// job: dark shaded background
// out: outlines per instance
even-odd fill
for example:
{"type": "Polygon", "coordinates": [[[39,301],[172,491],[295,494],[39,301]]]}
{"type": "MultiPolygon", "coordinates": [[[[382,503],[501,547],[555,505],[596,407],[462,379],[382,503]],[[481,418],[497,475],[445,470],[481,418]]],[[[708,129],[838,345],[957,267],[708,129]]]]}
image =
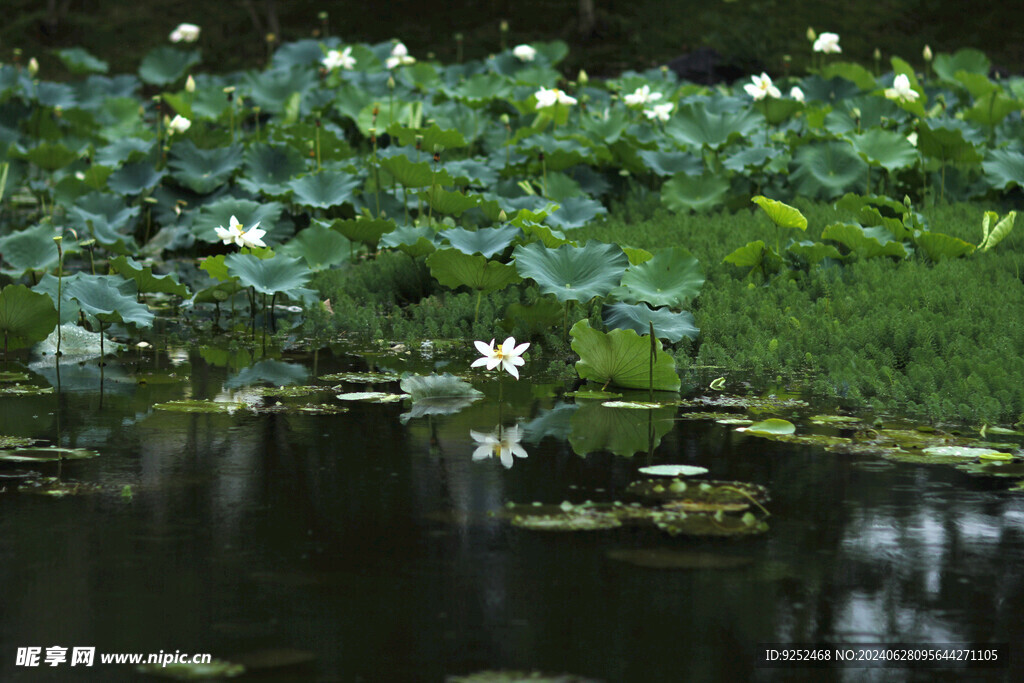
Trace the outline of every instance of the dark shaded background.
{"type": "Polygon", "coordinates": [[[507,45],[537,40],[564,39],[572,46],[564,71],[572,75],[582,66],[592,75],[612,75],[625,69],[655,66],[700,46],[712,46],[745,72],[763,68],[776,75],[784,73],[784,55],[792,55],[792,69],[803,69],[811,53],[806,27],[839,33],[845,57],[871,65],[875,48],[882,50],[884,70],[892,53],[918,64],[925,43],[937,52],[972,46],[982,50],[1005,71],[1020,73],[1024,57],[1019,28],[1024,24],[1024,3],[965,2],[961,0],[876,0],[869,2],[822,0],[451,0],[433,3],[420,0],[394,0],[378,2],[281,0],[4,0],[0,34],[0,61],[12,61],[16,47],[23,51],[23,60],[35,55],[44,67],[57,64],[48,52],[51,48],[81,46],[110,63],[112,72],[134,71],[143,55],[154,46],[166,44],[168,34],[180,22],[198,23],[203,30],[199,43],[207,69],[228,70],[260,66],[268,53],[267,32],[284,41],[330,33],[351,41],[374,42],[398,37],[421,59],[431,53],[446,63],[457,58],[455,33],[463,33],[465,58],[482,57],[501,48],[500,20],[508,21],[507,45]],[[329,13],[327,23],[317,18],[321,11],[329,13]]]}

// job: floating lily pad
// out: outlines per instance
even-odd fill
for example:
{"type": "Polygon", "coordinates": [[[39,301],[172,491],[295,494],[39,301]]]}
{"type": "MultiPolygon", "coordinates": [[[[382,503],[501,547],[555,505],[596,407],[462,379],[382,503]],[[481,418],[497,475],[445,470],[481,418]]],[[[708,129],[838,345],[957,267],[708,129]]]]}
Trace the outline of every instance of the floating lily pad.
{"type": "Polygon", "coordinates": [[[859,418],[851,416],[837,415],[815,415],[808,418],[812,423],[821,425],[828,424],[835,424],[840,425],[857,423],[861,421],[859,418]]]}
{"type": "Polygon", "coordinates": [[[668,464],[664,465],[659,465],[643,467],[638,470],[640,473],[651,476],[682,477],[703,475],[709,472],[707,468],[697,466],[683,465],[668,464]]]}
{"type": "Polygon", "coordinates": [[[508,515],[513,526],[538,531],[582,531],[603,530],[621,527],[623,525],[616,516],[607,512],[596,511],[590,506],[574,506],[565,502],[561,506],[545,505],[516,505],[508,510],[508,515]]]}
{"type": "Polygon", "coordinates": [[[645,568],[675,570],[734,569],[750,565],[753,561],[752,557],[700,551],[683,551],[666,548],[648,548],[646,549],[618,549],[609,551],[607,555],[610,559],[645,568]]]}
{"type": "Polygon", "coordinates": [[[400,381],[401,376],[395,373],[383,372],[345,372],[323,375],[317,378],[324,381],[336,382],[336,381],[352,383],[368,383],[373,384],[377,383],[396,382],[400,381]]]}
{"type": "Polygon", "coordinates": [[[1024,463],[1020,462],[987,461],[983,460],[979,462],[965,463],[957,466],[957,469],[964,471],[972,475],[1017,478],[1024,478],[1024,463]]]}
{"type": "Polygon", "coordinates": [[[758,436],[774,436],[795,434],[796,429],[794,424],[786,420],[775,418],[769,418],[769,419],[758,422],[745,427],[739,427],[736,431],[743,432],[758,436]]]}
{"type": "Polygon", "coordinates": [[[990,449],[959,446],[936,446],[922,449],[922,453],[929,456],[949,456],[963,458],[978,458],[991,455],[1011,455],[1002,453],[990,449]]]}
{"type": "Polygon", "coordinates": [[[19,448],[0,450],[0,461],[17,462],[55,462],[61,460],[75,460],[86,459],[98,456],[98,452],[86,449],[75,449],[56,447],[29,447],[25,448],[19,448]]]}
{"type": "Polygon", "coordinates": [[[55,477],[33,478],[18,486],[18,492],[31,494],[42,495],[59,498],[87,493],[95,493],[101,490],[100,485],[81,482],[62,481],[55,477]]]}
{"type": "Polygon", "coordinates": [[[626,401],[604,401],[601,406],[612,408],[622,408],[648,410],[659,408],[668,405],[675,405],[675,402],[648,402],[626,401]]]}
{"type": "Polygon", "coordinates": [[[0,386],[0,396],[28,396],[35,395],[50,394],[54,392],[53,387],[46,387],[33,385],[17,384],[5,384],[0,386]]]}
{"type": "Polygon", "coordinates": [[[239,676],[246,671],[243,665],[213,658],[209,663],[203,664],[182,663],[165,665],[156,663],[140,665],[135,668],[138,672],[176,680],[190,681],[205,680],[217,680],[223,678],[233,678],[239,676]]]}
{"type": "Polygon", "coordinates": [[[405,394],[395,394],[383,392],[351,392],[335,395],[339,400],[354,401],[361,401],[373,403],[387,403],[400,401],[407,397],[405,394]]]}
{"type": "Polygon", "coordinates": [[[177,400],[153,405],[154,409],[174,412],[197,413],[232,413],[236,411],[247,407],[245,403],[194,399],[190,400],[177,400]]]}
{"type": "Polygon", "coordinates": [[[753,503],[760,505],[770,500],[768,489],[760,485],[746,482],[726,481],[686,482],[676,477],[670,481],[651,479],[634,481],[627,488],[627,493],[652,501],[662,503],[668,502],[683,503],[683,509],[693,509],[703,511],[724,510],[731,511],[744,509],[753,503]]]}
{"type": "MultiPolygon", "coordinates": [[[[754,421],[746,418],[725,417],[723,418],[715,418],[715,421],[720,424],[727,425],[749,425],[754,423],[754,421]]],[[[713,415],[713,413],[693,413],[689,415],[713,415]]]]}
{"type": "Polygon", "coordinates": [[[0,372],[0,383],[19,383],[29,379],[30,376],[26,373],[16,372],[10,371],[12,372],[0,372]]]}
{"type": "Polygon", "coordinates": [[[35,439],[27,437],[19,437],[0,435],[0,449],[9,449],[20,448],[32,445],[35,441],[35,439]]]}
{"type": "Polygon", "coordinates": [[[307,396],[331,390],[330,388],[322,386],[299,385],[297,386],[281,386],[263,387],[257,388],[258,393],[265,397],[288,398],[294,398],[307,396]]]}
{"type": "Polygon", "coordinates": [[[745,514],[741,517],[719,513],[663,513],[654,521],[657,527],[672,536],[682,535],[689,536],[738,536],[765,533],[768,529],[767,523],[750,513],[745,514]]]}

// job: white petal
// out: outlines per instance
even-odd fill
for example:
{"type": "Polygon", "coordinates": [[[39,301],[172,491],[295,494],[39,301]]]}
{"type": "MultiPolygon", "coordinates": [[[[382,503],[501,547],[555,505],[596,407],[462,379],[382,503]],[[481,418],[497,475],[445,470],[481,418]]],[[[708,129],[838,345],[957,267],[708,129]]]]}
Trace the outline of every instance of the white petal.
{"type": "Polygon", "coordinates": [[[520,356],[529,348],[530,344],[528,341],[516,347],[512,350],[508,352],[511,355],[516,356],[520,356]]]}
{"type": "Polygon", "coordinates": [[[500,459],[503,466],[507,469],[511,468],[514,462],[513,457],[511,451],[507,447],[503,447],[500,451],[500,459]]]}
{"type": "Polygon", "coordinates": [[[487,459],[491,457],[492,451],[492,446],[481,446],[474,450],[471,458],[475,461],[487,459]]]}
{"type": "Polygon", "coordinates": [[[490,357],[483,357],[478,359],[471,363],[470,367],[478,367],[486,364],[490,361],[490,357]]]}
{"type": "Polygon", "coordinates": [[[494,353],[494,340],[492,339],[489,345],[481,341],[474,341],[474,344],[477,350],[482,354],[486,356],[492,356],[494,353]]]}
{"type": "Polygon", "coordinates": [[[502,359],[496,357],[492,357],[488,358],[486,364],[487,370],[492,370],[503,363],[502,359]]]}
{"type": "Polygon", "coordinates": [[[518,371],[514,365],[510,362],[503,362],[503,366],[506,371],[518,380],[519,379],[519,375],[518,371]]]}

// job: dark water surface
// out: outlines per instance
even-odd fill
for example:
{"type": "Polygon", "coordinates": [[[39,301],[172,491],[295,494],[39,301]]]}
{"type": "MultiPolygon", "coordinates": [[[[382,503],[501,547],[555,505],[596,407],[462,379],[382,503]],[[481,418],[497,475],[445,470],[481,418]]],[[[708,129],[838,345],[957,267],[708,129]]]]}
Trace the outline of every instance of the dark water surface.
{"type": "MultiPolygon", "coordinates": [[[[99,491],[60,499],[14,492],[0,493],[0,680],[133,680],[132,666],[16,667],[17,647],[96,647],[97,653],[204,652],[233,661],[267,650],[305,650],[313,660],[298,666],[258,669],[246,677],[264,680],[435,681],[488,668],[568,672],[606,681],[821,680],[930,680],[937,672],[894,669],[830,671],[756,668],[757,655],[765,643],[869,642],[1020,643],[1024,634],[1024,493],[1006,490],[1012,481],[970,476],[951,467],[906,465],[757,439],[711,421],[675,421],[653,453],[622,457],[603,451],[579,457],[566,440],[549,436],[522,443],[529,455],[506,470],[496,457],[474,462],[471,433],[533,419],[567,402],[528,382],[505,381],[500,409],[496,385],[475,381],[489,396],[453,415],[398,420],[409,405],[351,403],[346,414],[190,414],[153,410],[154,402],[231,395],[222,385],[235,372],[209,365],[193,354],[126,356],[106,371],[102,399],[88,370],[64,370],[61,395],[0,398],[0,433],[101,451],[95,459],[63,463],[62,478],[97,483],[99,491]],[[612,501],[651,462],[707,466],[712,478],[756,482],[771,489],[769,533],[735,540],[672,538],[651,527],[567,534],[524,531],[488,514],[510,502],[612,501]],[[696,569],[643,569],[608,557],[609,550],[660,548],[691,552],[696,569]]],[[[366,367],[320,357],[316,373],[366,367]]],[[[999,668],[976,676],[1010,680],[1020,671],[999,668]]],[[[54,475],[55,464],[33,468],[54,475]]],[[[318,401],[339,403],[330,391],[318,401]]]]}

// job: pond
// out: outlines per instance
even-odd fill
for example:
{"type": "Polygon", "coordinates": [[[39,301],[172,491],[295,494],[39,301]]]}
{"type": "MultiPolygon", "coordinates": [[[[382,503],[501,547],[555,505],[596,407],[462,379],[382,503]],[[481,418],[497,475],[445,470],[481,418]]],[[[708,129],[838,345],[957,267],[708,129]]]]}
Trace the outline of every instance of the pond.
{"type": "MultiPolygon", "coordinates": [[[[711,419],[685,419],[694,406],[661,406],[652,410],[606,407],[598,400],[564,396],[564,385],[468,377],[485,395],[450,414],[414,415],[408,400],[382,403],[337,400],[339,392],[398,392],[398,382],[324,379],[328,373],[436,368],[465,373],[469,361],[424,360],[399,352],[365,359],[324,350],[245,370],[239,357],[206,349],[125,352],[104,369],[102,393],[96,361],[62,369],[60,392],[0,397],[0,435],[39,439],[37,445],[96,450],[97,457],[53,463],[0,462],[0,474],[29,469],[79,486],[66,495],[31,495],[33,485],[5,479],[0,497],[0,679],[22,680],[131,678],[132,665],[99,664],[100,653],[204,653],[249,666],[244,680],[436,681],[486,670],[544,671],[608,681],[821,679],[822,670],[758,668],[758,656],[767,643],[1015,643],[1024,638],[1024,492],[1011,488],[1018,479],[975,474],[948,464],[922,464],[762,438],[711,419]],[[765,487],[771,496],[728,523],[710,523],[761,532],[730,537],[670,535],[649,524],[569,533],[519,527],[508,503],[561,505],[566,511],[598,516],[592,503],[633,502],[639,468],[657,464],[699,465],[710,472],[686,481],[744,481],[765,487]],[[95,666],[16,666],[18,647],[96,647],[95,666]],[[261,374],[323,389],[306,397],[264,396],[253,383],[261,374]],[[154,407],[185,399],[213,399],[243,404],[232,412],[184,412],[154,407]],[[501,457],[494,430],[518,425],[518,446],[501,457]],[[320,413],[297,410],[306,403],[328,405],[320,413]]],[[[788,417],[800,432],[850,436],[864,425],[810,425],[811,407],[757,414],[719,403],[709,408],[741,418],[788,417]]],[[[842,680],[926,678],[927,671],[894,668],[832,672],[842,680]]],[[[57,384],[52,368],[24,369],[24,384],[57,384]]],[[[997,437],[1019,453],[1020,435],[997,437]]],[[[1006,668],[981,672],[1006,678],[1006,668]]],[[[986,465],[964,456],[977,472],[986,465]]]]}

